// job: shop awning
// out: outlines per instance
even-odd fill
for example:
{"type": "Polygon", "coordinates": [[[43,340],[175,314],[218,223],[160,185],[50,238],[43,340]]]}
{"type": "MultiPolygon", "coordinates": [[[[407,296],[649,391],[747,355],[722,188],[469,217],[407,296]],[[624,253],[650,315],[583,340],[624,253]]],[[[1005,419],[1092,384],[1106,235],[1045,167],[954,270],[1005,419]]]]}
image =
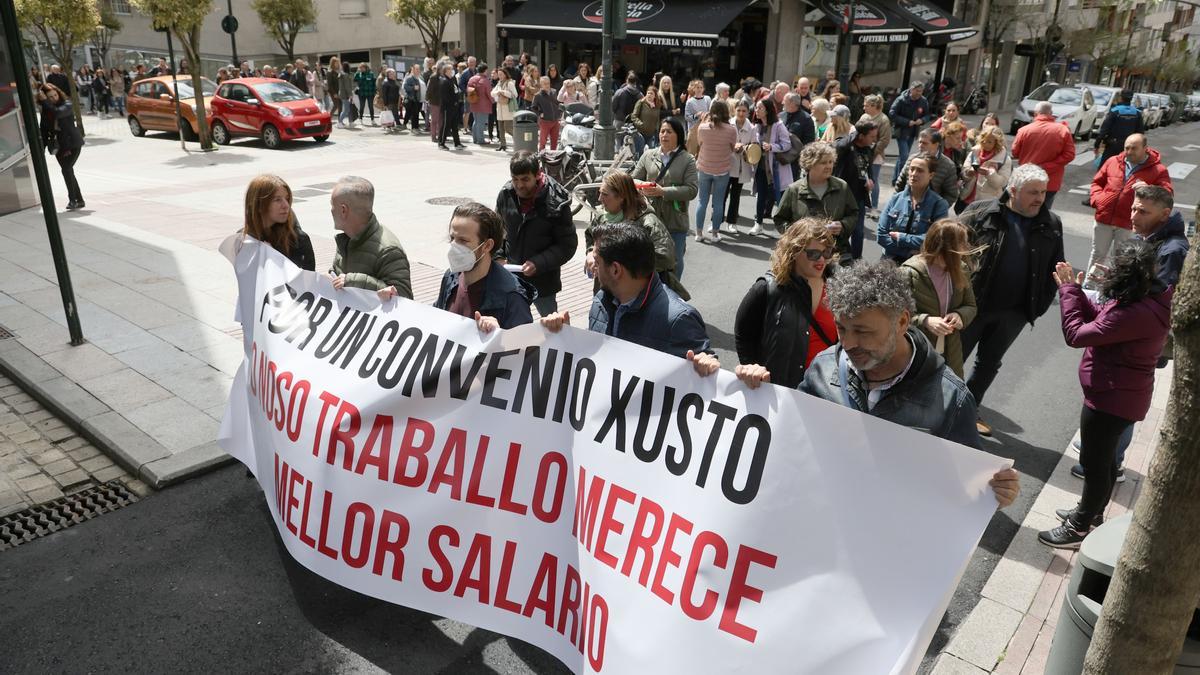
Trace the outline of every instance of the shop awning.
{"type": "MultiPolygon", "coordinates": [[[[719,32],[725,29],[754,0],[628,0],[627,37],[622,43],[679,48],[712,48],[717,44],[719,32]]],[[[600,42],[602,21],[601,0],[527,0],[496,25],[503,35],[514,38],[600,42]]]]}
{"type": "MultiPolygon", "coordinates": [[[[874,0],[858,0],[853,3],[855,17],[853,23],[853,44],[904,43],[909,42],[914,31],[912,24],[886,8],[885,4],[874,0]]],[[[851,3],[847,0],[817,0],[812,3],[830,21],[841,30],[849,13],[851,3]]]]}
{"type": "Polygon", "coordinates": [[[977,30],[931,2],[923,0],[895,0],[894,11],[900,16],[911,22],[919,37],[924,37],[924,46],[940,46],[967,39],[977,34],[977,30]]]}

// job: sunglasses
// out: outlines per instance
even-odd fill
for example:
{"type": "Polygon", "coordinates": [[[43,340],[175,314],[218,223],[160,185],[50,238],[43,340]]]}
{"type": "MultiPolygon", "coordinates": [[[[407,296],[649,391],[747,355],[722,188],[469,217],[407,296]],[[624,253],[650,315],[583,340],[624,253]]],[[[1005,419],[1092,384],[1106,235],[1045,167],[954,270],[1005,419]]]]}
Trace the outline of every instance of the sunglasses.
{"type": "Polygon", "coordinates": [[[834,254],[834,250],[832,247],[828,247],[822,250],[818,249],[805,249],[804,254],[808,261],[815,262],[822,258],[831,259],[834,254]]]}

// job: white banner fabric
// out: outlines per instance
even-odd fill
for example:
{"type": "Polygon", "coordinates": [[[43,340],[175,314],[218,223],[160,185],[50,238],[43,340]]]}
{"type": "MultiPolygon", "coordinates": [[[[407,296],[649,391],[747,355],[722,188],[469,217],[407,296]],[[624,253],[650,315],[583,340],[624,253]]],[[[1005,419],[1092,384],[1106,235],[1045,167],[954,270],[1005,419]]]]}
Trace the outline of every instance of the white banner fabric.
{"type": "Polygon", "coordinates": [[[553,335],[537,324],[482,335],[472,321],[406,300],[379,301],[371,292],[335,289],[324,276],[301,271],[269,247],[248,239],[235,259],[246,357],[233,385],[221,432],[221,446],[256,473],[283,541],[297,561],[327,579],[358,592],[513,636],[547,650],[577,673],[907,673],[917,666],[978,540],[997,506],[987,480],[1007,461],[780,387],[745,388],[728,370],[702,379],[686,361],[570,326],[553,335]]]}

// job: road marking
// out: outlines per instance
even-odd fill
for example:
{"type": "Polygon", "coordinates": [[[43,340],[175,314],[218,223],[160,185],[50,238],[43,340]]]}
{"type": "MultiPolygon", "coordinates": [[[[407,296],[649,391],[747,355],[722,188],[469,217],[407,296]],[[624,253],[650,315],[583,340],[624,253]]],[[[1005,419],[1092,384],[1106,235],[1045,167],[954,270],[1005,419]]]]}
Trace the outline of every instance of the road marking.
{"type": "Polygon", "coordinates": [[[1081,166],[1093,162],[1095,158],[1091,153],[1077,153],[1075,159],[1070,162],[1070,166],[1081,166]]]}
{"type": "Polygon", "coordinates": [[[1168,167],[1169,174],[1172,179],[1177,179],[1181,180],[1186,179],[1189,174],[1198,166],[1195,164],[1180,162],[1173,162],[1168,167]]]}

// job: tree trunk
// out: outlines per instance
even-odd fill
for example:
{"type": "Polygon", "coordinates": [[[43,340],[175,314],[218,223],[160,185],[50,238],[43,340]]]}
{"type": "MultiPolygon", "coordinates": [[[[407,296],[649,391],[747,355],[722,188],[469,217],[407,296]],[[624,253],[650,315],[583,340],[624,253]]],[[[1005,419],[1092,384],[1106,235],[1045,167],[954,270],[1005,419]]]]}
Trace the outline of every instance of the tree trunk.
{"type": "Polygon", "coordinates": [[[1133,516],[1084,665],[1085,674],[1170,673],[1182,649],[1186,631],[1200,598],[1200,481],[1200,401],[1200,259],[1200,238],[1194,236],[1171,307],[1175,362],[1170,396],[1156,453],[1133,516]]]}
{"type": "Polygon", "coordinates": [[[184,35],[179,36],[185,47],[191,73],[199,140],[202,150],[212,150],[213,146],[207,117],[202,84],[202,74],[199,45],[200,35],[200,28],[198,27],[184,35]]]}

